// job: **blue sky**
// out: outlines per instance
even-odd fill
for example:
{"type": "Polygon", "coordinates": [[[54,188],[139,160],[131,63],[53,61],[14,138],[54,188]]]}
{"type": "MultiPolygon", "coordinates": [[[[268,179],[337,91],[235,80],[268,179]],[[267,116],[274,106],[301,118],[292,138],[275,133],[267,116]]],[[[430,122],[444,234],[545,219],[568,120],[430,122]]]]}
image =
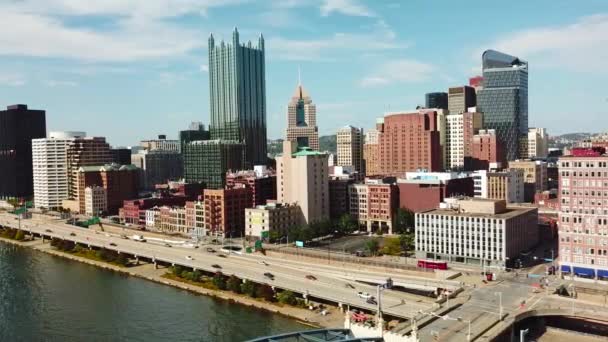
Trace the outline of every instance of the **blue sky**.
{"type": "Polygon", "coordinates": [[[467,83],[469,77],[480,73],[480,55],[485,48],[492,48],[516,55],[530,62],[529,111],[530,126],[548,127],[550,133],[582,131],[604,131],[608,106],[607,68],[608,52],[608,0],[516,0],[512,1],[390,0],[262,0],[0,0],[0,19],[4,29],[0,30],[0,106],[26,102],[32,108],[47,109],[47,130],[84,130],[91,135],[106,136],[112,145],[131,145],[142,139],[165,133],[172,138],[191,121],[209,122],[208,76],[206,43],[210,32],[218,39],[230,39],[234,26],[238,26],[242,41],[256,41],[260,31],[266,39],[266,64],[268,137],[282,138],[286,122],[286,105],[297,83],[298,66],[302,71],[302,82],[317,105],[320,134],[333,133],[338,127],[348,124],[370,128],[385,111],[411,109],[424,102],[424,93],[467,83]]]}

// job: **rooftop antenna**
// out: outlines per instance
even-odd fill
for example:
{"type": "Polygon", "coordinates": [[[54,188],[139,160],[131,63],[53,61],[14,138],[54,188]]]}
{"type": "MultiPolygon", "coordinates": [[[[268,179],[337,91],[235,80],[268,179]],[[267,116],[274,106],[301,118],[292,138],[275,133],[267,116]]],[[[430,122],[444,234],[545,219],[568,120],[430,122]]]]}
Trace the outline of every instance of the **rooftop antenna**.
{"type": "Polygon", "coordinates": [[[298,68],[298,86],[301,86],[301,70],[299,65],[298,68]]]}

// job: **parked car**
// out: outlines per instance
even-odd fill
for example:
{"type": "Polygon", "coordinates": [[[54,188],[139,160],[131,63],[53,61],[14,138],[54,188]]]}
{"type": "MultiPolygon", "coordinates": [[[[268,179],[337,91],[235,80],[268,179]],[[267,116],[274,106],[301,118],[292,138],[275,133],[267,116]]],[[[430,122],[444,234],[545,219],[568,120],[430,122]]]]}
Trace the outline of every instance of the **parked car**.
{"type": "Polygon", "coordinates": [[[369,293],[365,292],[358,292],[357,294],[360,298],[367,299],[371,298],[372,297],[369,293]]]}
{"type": "Polygon", "coordinates": [[[311,275],[306,275],[306,276],[305,278],[309,280],[317,280],[317,278],[315,276],[311,275]]]}

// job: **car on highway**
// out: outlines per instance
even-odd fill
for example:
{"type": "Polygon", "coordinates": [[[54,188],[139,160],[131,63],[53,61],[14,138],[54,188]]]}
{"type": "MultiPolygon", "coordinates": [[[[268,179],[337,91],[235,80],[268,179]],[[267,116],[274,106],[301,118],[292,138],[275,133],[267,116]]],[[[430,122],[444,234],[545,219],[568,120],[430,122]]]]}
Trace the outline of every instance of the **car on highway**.
{"type": "Polygon", "coordinates": [[[274,280],[274,275],[272,273],[268,272],[264,273],[264,275],[265,277],[271,279],[269,280],[274,280]]]}
{"type": "Polygon", "coordinates": [[[227,256],[223,254],[218,254],[218,257],[225,258],[227,258],[227,256]]]}
{"type": "Polygon", "coordinates": [[[266,266],[270,266],[269,265],[268,263],[264,261],[260,261],[259,264],[266,266]]]}
{"type": "Polygon", "coordinates": [[[366,303],[374,305],[377,305],[378,304],[374,297],[373,296],[369,298],[366,301],[366,303]]]}
{"type": "Polygon", "coordinates": [[[217,269],[219,269],[223,268],[221,266],[217,264],[214,264],[210,266],[217,269]]]}
{"type": "Polygon", "coordinates": [[[365,292],[357,292],[357,294],[360,298],[367,299],[372,298],[372,297],[369,293],[365,292]]]}
{"type": "Polygon", "coordinates": [[[212,248],[208,247],[207,246],[206,251],[210,253],[215,253],[216,251],[212,248]]]}
{"type": "Polygon", "coordinates": [[[356,289],[355,288],[352,284],[348,283],[347,284],[346,282],[345,287],[352,289],[356,289]]]}
{"type": "Polygon", "coordinates": [[[118,246],[116,244],[112,242],[113,243],[108,244],[111,246],[115,246],[113,247],[118,246]]]}
{"type": "Polygon", "coordinates": [[[71,231],[70,236],[76,236],[76,235],[73,231],[72,233],[71,231]]]}
{"type": "Polygon", "coordinates": [[[187,260],[194,260],[192,256],[189,255],[185,257],[187,260]]]}
{"type": "Polygon", "coordinates": [[[165,243],[164,246],[168,247],[172,247],[172,245],[168,243],[165,243]]]}
{"type": "Polygon", "coordinates": [[[49,229],[45,229],[45,232],[49,232],[49,233],[53,231],[49,229]]]}
{"type": "Polygon", "coordinates": [[[305,278],[309,280],[317,280],[317,278],[315,276],[311,275],[306,275],[305,278]]]}

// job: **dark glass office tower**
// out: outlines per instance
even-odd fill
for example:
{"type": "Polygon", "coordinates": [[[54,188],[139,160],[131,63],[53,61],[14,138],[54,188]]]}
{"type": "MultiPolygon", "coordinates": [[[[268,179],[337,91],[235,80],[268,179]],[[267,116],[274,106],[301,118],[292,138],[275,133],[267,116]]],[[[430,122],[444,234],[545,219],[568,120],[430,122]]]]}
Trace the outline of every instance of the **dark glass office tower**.
{"type": "Polygon", "coordinates": [[[257,46],[253,46],[250,40],[246,45],[239,42],[239,33],[235,27],[232,38],[232,44],[223,42],[216,46],[213,35],[210,36],[208,45],[209,55],[209,67],[211,116],[210,129],[211,139],[238,141],[245,143],[245,160],[247,168],[267,163],[265,76],[265,61],[264,38],[260,35],[257,46]]]}
{"type": "Polygon", "coordinates": [[[425,107],[428,108],[438,108],[446,110],[448,109],[448,94],[444,92],[432,92],[434,93],[429,93],[425,94],[425,107]]]}
{"type": "Polygon", "coordinates": [[[14,198],[21,199],[33,197],[33,182],[32,139],[42,138],[46,138],[46,131],[45,110],[28,110],[27,105],[20,104],[16,105],[8,106],[6,110],[0,112],[0,199],[5,199],[14,198]]]}
{"type": "Polygon", "coordinates": [[[519,150],[522,139],[527,138],[528,126],[528,63],[516,57],[492,50],[486,50],[482,56],[483,78],[483,89],[477,93],[477,110],[484,113],[484,129],[495,129],[498,137],[504,147],[507,160],[514,160],[523,155],[519,150]]]}

